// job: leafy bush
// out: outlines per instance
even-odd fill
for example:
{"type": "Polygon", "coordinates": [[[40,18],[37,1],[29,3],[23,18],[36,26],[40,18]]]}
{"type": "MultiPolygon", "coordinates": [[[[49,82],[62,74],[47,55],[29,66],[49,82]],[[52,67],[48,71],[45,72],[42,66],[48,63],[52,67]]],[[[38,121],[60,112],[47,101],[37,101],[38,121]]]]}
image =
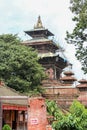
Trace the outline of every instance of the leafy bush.
{"type": "Polygon", "coordinates": [[[11,130],[11,127],[7,124],[5,124],[2,129],[3,130],[11,130]]]}
{"type": "Polygon", "coordinates": [[[52,122],[52,127],[56,130],[87,130],[87,108],[85,108],[85,106],[76,100],[74,101],[73,102],[69,109],[70,110],[65,112],[67,113],[64,112],[63,114],[62,109],[60,110],[57,105],[56,102],[47,100],[46,105],[47,103],[47,111],[49,114],[50,115],[54,117],[54,120],[52,122]]]}

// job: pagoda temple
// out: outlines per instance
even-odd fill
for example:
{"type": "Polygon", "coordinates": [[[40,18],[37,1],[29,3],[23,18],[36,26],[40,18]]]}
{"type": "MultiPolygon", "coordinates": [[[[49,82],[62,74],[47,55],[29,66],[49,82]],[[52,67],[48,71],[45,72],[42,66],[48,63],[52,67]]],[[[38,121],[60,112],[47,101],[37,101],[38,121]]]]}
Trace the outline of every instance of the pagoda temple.
{"type": "MultiPolygon", "coordinates": [[[[57,102],[62,108],[67,109],[75,99],[80,99],[80,94],[82,98],[81,91],[82,90],[86,90],[87,85],[84,86],[83,84],[80,86],[75,86],[76,84],[74,83],[78,80],[73,76],[74,74],[70,68],[69,70],[64,72],[64,76],[63,77],[62,73],[66,67],[71,68],[70,65],[71,65],[64,54],[64,50],[58,43],[54,41],[54,34],[43,26],[40,16],[39,16],[36,24],[32,30],[25,31],[25,35],[26,34],[32,38],[21,43],[29,47],[31,47],[37,50],[39,58],[39,63],[44,67],[45,73],[46,73],[48,77],[47,79],[42,81],[42,85],[45,89],[46,90],[43,96],[46,98],[54,100],[56,100],[56,104],[57,102]]],[[[83,102],[83,101],[84,100],[80,101],[83,102]]],[[[86,85],[86,82],[85,83],[86,85]]]]}
{"type": "Polygon", "coordinates": [[[43,26],[40,16],[39,15],[37,22],[37,23],[32,30],[25,31],[26,34],[32,37],[30,38],[32,39],[23,42],[24,45],[32,47],[38,51],[38,56],[40,57],[39,62],[45,69],[47,76],[48,74],[49,79],[53,79],[58,80],[62,71],[67,65],[68,63],[66,58],[63,52],[63,50],[58,43],[55,43],[53,39],[54,34],[44,27],[43,26]]]}

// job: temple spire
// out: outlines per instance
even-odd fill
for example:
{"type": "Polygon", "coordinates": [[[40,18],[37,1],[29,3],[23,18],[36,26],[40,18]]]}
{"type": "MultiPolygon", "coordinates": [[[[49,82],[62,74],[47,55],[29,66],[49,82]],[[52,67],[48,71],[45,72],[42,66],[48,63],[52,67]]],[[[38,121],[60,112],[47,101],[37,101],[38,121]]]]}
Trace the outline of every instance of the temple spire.
{"type": "Polygon", "coordinates": [[[39,15],[38,18],[37,23],[34,27],[34,29],[43,28],[42,21],[41,22],[41,17],[39,15]]]}

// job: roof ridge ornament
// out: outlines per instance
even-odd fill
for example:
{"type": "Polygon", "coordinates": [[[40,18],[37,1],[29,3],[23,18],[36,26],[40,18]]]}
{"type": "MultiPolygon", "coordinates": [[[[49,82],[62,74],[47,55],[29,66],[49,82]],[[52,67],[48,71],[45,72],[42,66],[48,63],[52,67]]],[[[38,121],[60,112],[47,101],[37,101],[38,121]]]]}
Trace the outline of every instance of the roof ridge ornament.
{"type": "Polygon", "coordinates": [[[37,23],[34,27],[34,29],[44,28],[42,24],[41,17],[39,15],[38,17],[37,23]]]}

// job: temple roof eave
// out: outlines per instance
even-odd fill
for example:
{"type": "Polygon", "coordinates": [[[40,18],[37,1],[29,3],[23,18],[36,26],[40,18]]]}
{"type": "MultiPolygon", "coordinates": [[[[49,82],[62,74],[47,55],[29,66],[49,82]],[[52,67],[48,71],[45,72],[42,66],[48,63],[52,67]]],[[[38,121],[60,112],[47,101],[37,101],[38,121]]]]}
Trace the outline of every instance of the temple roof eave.
{"type": "Polygon", "coordinates": [[[52,34],[48,29],[41,28],[37,28],[39,29],[34,29],[26,31],[24,31],[24,32],[32,37],[34,34],[41,33],[45,34],[47,36],[54,36],[53,32],[52,34]]]}
{"type": "Polygon", "coordinates": [[[87,84],[80,84],[75,87],[79,88],[87,88],[87,84]]]}
{"type": "Polygon", "coordinates": [[[46,38],[38,37],[40,38],[34,38],[29,40],[23,41],[23,43],[30,44],[30,43],[34,44],[38,43],[43,42],[49,43],[48,42],[52,44],[56,44],[54,45],[59,46],[51,40],[46,38]]]}
{"type": "Polygon", "coordinates": [[[47,57],[59,57],[58,54],[54,53],[56,54],[50,52],[48,53],[42,53],[44,54],[40,53],[39,52],[38,57],[42,58],[47,57]]]}
{"type": "Polygon", "coordinates": [[[29,46],[34,46],[38,45],[38,46],[42,44],[44,45],[48,44],[46,45],[53,46],[57,51],[59,49],[59,45],[58,45],[51,40],[49,39],[41,38],[43,39],[35,39],[27,40],[21,43],[24,45],[29,46]]]}
{"type": "Polygon", "coordinates": [[[78,81],[79,83],[83,84],[87,84],[87,80],[83,79],[82,79],[78,81]]]}
{"type": "Polygon", "coordinates": [[[65,71],[64,74],[65,75],[69,76],[70,74],[70,76],[75,74],[71,71],[65,71]]]}
{"type": "Polygon", "coordinates": [[[74,77],[69,76],[65,76],[61,78],[60,79],[60,80],[65,81],[76,81],[78,80],[74,77]]]}
{"type": "Polygon", "coordinates": [[[38,53],[38,57],[43,58],[52,58],[50,57],[58,58],[58,59],[55,59],[55,63],[57,63],[59,61],[59,57],[60,58],[63,59],[64,63],[67,62],[68,64],[67,58],[66,58],[62,56],[59,56],[61,55],[54,53],[56,54],[49,52],[51,53],[39,54],[38,53]]]}
{"type": "Polygon", "coordinates": [[[87,88],[87,80],[86,79],[82,79],[77,82],[81,83],[76,86],[78,88],[87,88]]]}

